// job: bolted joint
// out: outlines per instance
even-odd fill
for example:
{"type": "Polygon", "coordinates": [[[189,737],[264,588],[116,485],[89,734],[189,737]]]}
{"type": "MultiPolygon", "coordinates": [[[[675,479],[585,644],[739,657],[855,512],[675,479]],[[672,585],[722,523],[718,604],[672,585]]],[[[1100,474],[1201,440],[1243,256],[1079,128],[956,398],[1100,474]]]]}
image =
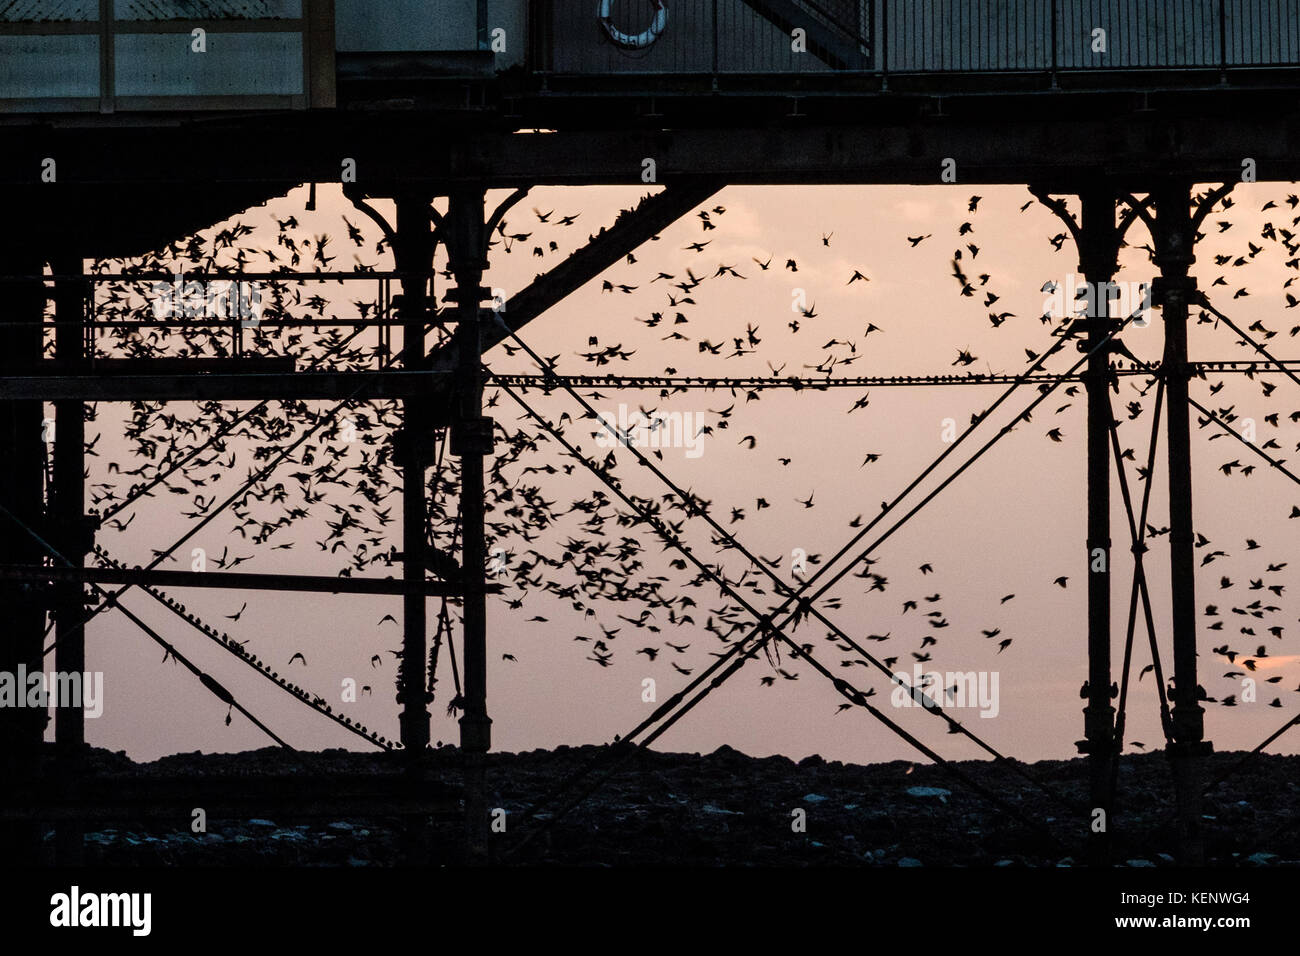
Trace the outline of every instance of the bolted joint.
{"type": "Polygon", "coordinates": [[[1085,721],[1085,740],[1078,743],[1081,753],[1104,752],[1110,747],[1114,736],[1114,723],[1115,709],[1109,705],[1095,706],[1091,704],[1083,709],[1085,721]]]}
{"type": "Polygon", "coordinates": [[[448,270],[457,281],[462,283],[468,279],[487,271],[490,265],[488,258],[483,255],[466,254],[473,252],[474,244],[470,242],[462,243],[453,240],[448,243],[449,256],[448,261],[448,270]]]}
{"type": "Polygon", "coordinates": [[[1063,337],[1075,339],[1076,348],[1081,353],[1085,353],[1091,350],[1096,343],[1088,340],[1095,338],[1103,338],[1109,333],[1117,330],[1124,324],[1122,319],[1102,316],[1092,317],[1083,316],[1073,320],[1064,328],[1063,337]]]}
{"type": "Polygon", "coordinates": [[[1162,307],[1171,303],[1186,303],[1194,299],[1197,288],[1197,279],[1192,276],[1156,276],[1151,282],[1151,305],[1162,307]]]}
{"type": "MultiPolygon", "coordinates": [[[[404,685],[398,688],[395,698],[397,702],[411,708],[418,708],[425,707],[434,700],[434,694],[423,687],[414,684],[404,685]]],[[[420,719],[417,713],[415,719],[420,719]]]]}
{"type": "MultiPolygon", "coordinates": [[[[1082,710],[1085,717],[1085,728],[1094,727],[1098,729],[1106,729],[1109,733],[1109,728],[1113,726],[1113,720],[1115,713],[1114,707],[1109,704],[1094,705],[1090,704],[1082,710]]],[[[1095,735],[1089,733],[1090,737],[1095,735]]]]}
{"type": "Polygon", "coordinates": [[[1203,717],[1205,711],[1198,702],[1181,699],[1175,693],[1173,697],[1174,703],[1171,713],[1173,740],[1186,744],[1202,743],[1204,731],[1203,717]]]}
{"type": "Polygon", "coordinates": [[[394,293],[391,298],[390,304],[393,312],[400,317],[407,319],[417,319],[423,317],[431,318],[437,315],[437,310],[426,297],[408,297],[401,293],[394,293]]]}
{"type": "Polygon", "coordinates": [[[467,714],[460,719],[459,724],[461,735],[461,743],[463,751],[471,753],[485,753],[491,749],[491,719],[486,716],[471,716],[467,714]]]}
{"type": "Polygon", "coordinates": [[[1079,260],[1079,270],[1086,279],[1100,287],[1104,288],[1107,283],[1113,282],[1114,277],[1119,270],[1118,253],[1118,241],[1088,241],[1090,237],[1085,233],[1083,237],[1083,246],[1079,260]],[[1094,277],[1105,277],[1099,279],[1094,277]]]}
{"type": "Polygon", "coordinates": [[[492,298],[492,289],[476,285],[470,289],[458,285],[450,288],[443,294],[444,301],[462,305],[468,302],[477,305],[492,298]]]}
{"type": "Polygon", "coordinates": [[[454,421],[451,428],[451,454],[461,457],[469,455],[487,456],[494,452],[494,433],[495,421],[490,417],[478,417],[454,421]]]}
{"type": "Polygon", "coordinates": [[[394,430],[391,437],[394,462],[403,467],[428,467],[436,455],[436,436],[434,432],[413,433],[408,429],[403,428],[394,430]]]}

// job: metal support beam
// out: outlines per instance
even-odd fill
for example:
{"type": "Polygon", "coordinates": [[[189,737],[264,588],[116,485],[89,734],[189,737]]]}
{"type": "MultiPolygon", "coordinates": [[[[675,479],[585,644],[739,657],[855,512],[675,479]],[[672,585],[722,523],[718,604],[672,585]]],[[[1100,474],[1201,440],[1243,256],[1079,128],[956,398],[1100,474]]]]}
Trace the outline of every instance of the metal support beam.
{"type": "Polygon", "coordinates": [[[1107,190],[1099,189],[1081,194],[1081,211],[1078,237],[1080,268],[1089,287],[1087,349],[1094,349],[1084,377],[1087,396],[1087,461],[1088,673],[1084,750],[1088,754],[1090,809],[1103,811],[1103,828],[1089,827],[1089,859],[1094,866],[1108,865],[1112,813],[1110,783],[1114,749],[1114,709],[1112,704],[1111,647],[1110,433],[1113,416],[1108,393],[1110,351],[1100,347],[1110,331],[1110,310],[1120,237],[1116,223],[1116,196],[1107,190]]]}
{"type": "MultiPolygon", "coordinates": [[[[427,644],[426,598],[420,591],[425,579],[427,505],[425,495],[425,459],[420,451],[427,445],[423,439],[432,427],[429,396],[412,395],[403,401],[403,432],[397,447],[403,482],[402,536],[403,540],[403,650],[397,690],[401,742],[412,760],[421,759],[430,741],[429,693],[425,681],[427,644]]],[[[397,221],[393,246],[397,268],[402,274],[402,300],[399,316],[403,321],[402,367],[411,372],[422,372],[427,366],[424,344],[435,244],[429,210],[433,196],[419,191],[396,196],[397,221]]]]}
{"type": "Polygon", "coordinates": [[[487,820],[484,756],[490,748],[490,723],[486,701],[486,601],[481,589],[485,580],[486,556],[484,499],[484,457],[492,450],[492,423],[482,416],[483,381],[480,306],[486,295],[481,283],[487,267],[483,188],[464,188],[451,193],[447,220],[450,269],[456,281],[455,297],[459,321],[455,339],[457,354],[457,403],[453,415],[452,450],[460,459],[461,485],[462,579],[469,589],[463,604],[463,714],[460,721],[461,743],[464,758],[467,841],[471,859],[482,861],[486,856],[487,820]]]}
{"type": "MultiPolygon", "coordinates": [[[[47,508],[54,546],[73,567],[81,567],[94,540],[85,516],[85,428],[83,403],[78,399],[55,402],[52,484],[49,490],[47,508]]],[[[83,584],[71,579],[56,585],[51,609],[55,619],[55,670],[64,675],[85,673],[85,642],[83,584]]],[[[85,326],[87,287],[79,281],[58,281],[54,291],[56,360],[66,367],[79,368],[86,357],[85,326]]],[[[79,699],[58,702],[55,712],[56,750],[60,782],[71,789],[81,773],[85,747],[85,721],[81,682],[71,683],[79,699]]],[[[66,821],[57,828],[56,858],[59,865],[81,865],[83,858],[84,831],[73,821],[66,821]]],[[[76,255],[52,260],[51,267],[56,274],[80,275],[83,261],[76,255]]]]}
{"type": "MultiPolygon", "coordinates": [[[[645,77],[628,76],[626,97],[611,99],[611,76],[573,78],[589,95],[569,96],[556,91],[562,77],[547,77],[553,92],[515,102],[527,113],[526,128],[556,131],[521,135],[496,123],[447,135],[434,114],[418,109],[322,111],[290,121],[281,112],[202,123],[85,128],[100,121],[82,114],[61,129],[38,116],[0,116],[0,124],[31,123],[7,131],[6,150],[0,153],[0,182],[26,188],[42,156],[79,155],[76,175],[60,173],[60,191],[68,191],[77,224],[91,229],[96,256],[136,255],[310,180],[338,180],[336,156],[352,156],[366,173],[368,190],[416,184],[480,183],[490,189],[534,185],[627,185],[647,156],[656,158],[659,183],[695,176],[725,177],[732,184],[934,183],[943,157],[961,157],[961,179],[965,184],[1038,182],[1069,190],[1084,175],[1120,175],[1131,187],[1175,172],[1204,180],[1241,171],[1241,156],[1251,156],[1274,182],[1300,178],[1300,158],[1290,146],[1300,122],[1289,110],[1295,95],[1290,85],[1153,93],[1154,113],[1133,113],[1133,86],[1072,96],[1065,110],[1061,98],[1026,89],[1024,96],[948,97],[945,116],[922,116],[930,95],[901,96],[897,86],[887,95],[843,95],[853,78],[842,73],[799,73],[798,86],[759,92],[754,98],[677,96],[660,98],[660,109],[680,108],[683,121],[602,128],[598,118],[644,97],[645,77]],[[807,94],[814,109],[818,85],[825,94],[816,118],[783,127],[772,122],[772,96],[807,94]],[[213,141],[257,141],[261,148],[234,165],[209,148],[213,141]],[[141,228],[143,189],[162,210],[141,228]],[[208,193],[224,197],[201,216],[189,210],[208,193]]],[[[68,220],[59,214],[48,230],[57,236],[68,220]]],[[[40,224],[48,206],[32,211],[32,225],[40,224]]],[[[988,84],[988,76],[966,77],[966,82],[988,84]]]]}
{"type": "Polygon", "coordinates": [[[1172,720],[1174,741],[1167,747],[1174,773],[1177,803],[1180,862],[1184,865],[1200,865],[1205,861],[1201,827],[1202,764],[1208,746],[1204,740],[1203,711],[1197,677],[1197,646],[1194,580],[1195,574],[1188,385],[1190,370],[1187,359],[1187,325],[1190,299],[1196,282],[1188,273],[1195,258],[1194,247],[1197,224],[1191,213],[1190,182],[1178,181],[1164,184],[1156,193],[1155,259],[1161,273],[1154,286],[1155,303],[1162,306],[1166,338],[1162,366],[1167,385],[1168,469],[1170,520],[1170,544],[1174,678],[1172,720]]]}
{"type": "MultiPolygon", "coordinates": [[[[362,578],[213,571],[200,572],[151,570],[119,567],[99,568],[77,568],[0,565],[0,582],[23,581],[36,583],[59,582],[84,582],[165,588],[193,588],[247,590],[264,590],[337,594],[401,595],[406,593],[406,582],[391,578],[362,578]]],[[[424,596],[457,596],[464,590],[459,584],[425,579],[417,584],[418,593],[424,596]]],[[[494,585],[487,585],[489,593],[500,589],[494,585]]]]}

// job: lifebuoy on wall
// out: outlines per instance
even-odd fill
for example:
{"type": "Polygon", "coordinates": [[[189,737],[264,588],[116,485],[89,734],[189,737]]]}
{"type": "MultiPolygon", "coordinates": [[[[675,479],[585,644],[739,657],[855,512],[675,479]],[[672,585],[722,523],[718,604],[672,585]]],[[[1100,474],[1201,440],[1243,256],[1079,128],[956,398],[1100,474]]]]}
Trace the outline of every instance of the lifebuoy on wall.
{"type": "Polygon", "coordinates": [[[612,42],[621,47],[628,49],[646,49],[657,41],[665,29],[667,21],[667,13],[664,0],[651,0],[656,13],[649,27],[639,34],[629,34],[622,31],[612,23],[612,10],[613,0],[600,0],[598,11],[599,22],[612,42]]]}

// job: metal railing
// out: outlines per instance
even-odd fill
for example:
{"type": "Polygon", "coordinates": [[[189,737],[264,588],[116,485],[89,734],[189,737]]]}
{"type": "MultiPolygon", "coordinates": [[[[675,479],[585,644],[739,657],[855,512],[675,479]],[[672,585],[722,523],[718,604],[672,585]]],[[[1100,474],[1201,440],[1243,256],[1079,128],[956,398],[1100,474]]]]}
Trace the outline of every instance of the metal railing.
{"type": "Polygon", "coordinates": [[[545,75],[600,76],[634,75],[821,74],[1041,73],[1050,74],[1155,70],[1228,72],[1239,69],[1300,66],[1300,0],[664,0],[664,29],[654,31],[657,8],[654,0],[611,0],[609,22],[602,22],[598,0],[551,0],[537,5],[533,19],[533,72],[545,75]],[[617,43],[614,30],[637,43],[617,43]]]}
{"type": "Polygon", "coordinates": [[[332,35],[332,7],[319,0],[0,0],[0,112],[238,109],[296,109],[333,105],[333,38],[325,50],[319,42],[323,17],[332,35]],[[201,48],[203,57],[191,55],[201,48]]]}
{"type": "MultiPolygon", "coordinates": [[[[784,0],[665,0],[666,27],[645,46],[621,45],[612,41],[608,30],[597,15],[599,3],[555,0],[539,4],[532,25],[541,32],[542,42],[534,44],[536,72],[578,74],[734,74],[826,72],[832,70],[873,71],[873,65],[865,38],[871,34],[872,10],[877,0],[814,0],[810,3],[784,0]],[[797,28],[806,32],[798,42],[790,35],[797,28]]],[[[610,22],[621,32],[635,38],[654,25],[656,10],[651,0],[612,0],[610,22]]]]}

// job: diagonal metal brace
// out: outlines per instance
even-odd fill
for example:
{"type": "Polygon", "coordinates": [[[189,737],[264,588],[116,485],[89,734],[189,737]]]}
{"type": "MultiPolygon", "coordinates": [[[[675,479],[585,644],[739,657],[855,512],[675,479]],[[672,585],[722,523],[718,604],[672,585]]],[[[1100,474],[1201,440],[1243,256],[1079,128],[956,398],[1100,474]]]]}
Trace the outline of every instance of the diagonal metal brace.
{"type": "MultiPolygon", "coordinates": [[[[577,290],[655,235],[720,191],[725,184],[717,179],[699,180],[692,179],[669,184],[664,191],[643,201],[634,211],[622,213],[611,226],[604,228],[583,247],[509,299],[500,315],[504,329],[496,323],[483,323],[481,327],[481,352],[487,351],[577,290]]],[[[434,349],[430,356],[434,369],[454,368],[457,360],[455,345],[447,344],[434,349]]]]}

